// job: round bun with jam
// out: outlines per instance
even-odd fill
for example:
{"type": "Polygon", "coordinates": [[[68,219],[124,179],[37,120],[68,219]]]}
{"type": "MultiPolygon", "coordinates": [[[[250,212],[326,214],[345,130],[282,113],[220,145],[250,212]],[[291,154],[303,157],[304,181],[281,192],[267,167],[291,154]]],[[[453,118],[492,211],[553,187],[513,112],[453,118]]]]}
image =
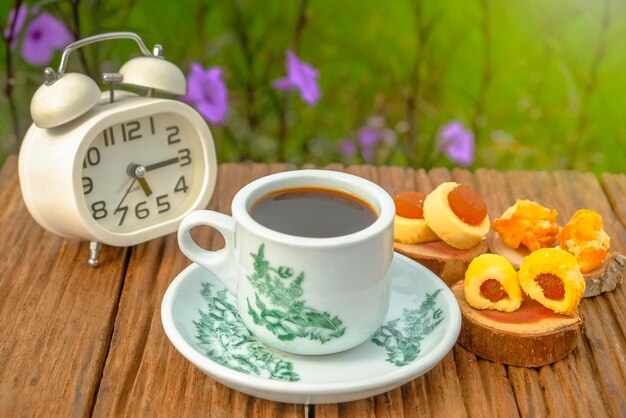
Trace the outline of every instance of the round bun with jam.
{"type": "Polygon", "coordinates": [[[506,312],[516,311],[520,306],[523,300],[523,295],[516,271],[506,258],[493,254],[484,254],[473,259],[465,273],[464,294],[465,299],[470,306],[476,309],[491,309],[506,312]]]}
{"type": "Polygon", "coordinates": [[[454,183],[444,183],[427,196],[423,193],[415,192],[401,192],[395,197],[396,215],[394,222],[394,249],[399,252],[421,263],[440,277],[448,285],[463,279],[468,264],[474,257],[487,252],[487,244],[483,239],[489,227],[485,204],[480,197],[467,186],[460,186],[454,183]],[[450,185],[460,187],[454,193],[446,192],[444,205],[449,209],[437,213],[443,188],[456,189],[450,185]],[[478,224],[478,226],[467,225],[462,229],[458,229],[459,214],[465,219],[478,224]],[[428,219],[426,216],[427,201],[431,212],[428,219]],[[455,219],[439,221],[437,216],[455,219]],[[434,222],[434,226],[443,236],[433,229],[430,222],[434,222]]]}
{"type": "Polygon", "coordinates": [[[427,224],[439,238],[454,248],[466,250],[474,247],[480,243],[488,233],[490,225],[486,206],[482,198],[468,186],[451,182],[441,184],[426,197],[423,210],[424,218],[427,224]]]}
{"type": "Polygon", "coordinates": [[[439,240],[438,236],[429,228],[424,219],[423,212],[423,205],[426,197],[425,193],[408,191],[399,193],[394,199],[394,203],[396,208],[396,215],[394,219],[394,240],[400,243],[407,244],[416,244],[439,240]]]}
{"type": "Polygon", "coordinates": [[[519,275],[505,258],[497,255],[487,254],[474,259],[467,270],[465,283],[458,282],[452,288],[462,312],[462,326],[458,341],[461,346],[480,357],[499,363],[524,367],[539,367],[562,359],[575,349],[584,322],[578,312],[577,307],[584,291],[585,283],[575,259],[571,254],[556,248],[537,250],[523,261],[519,275]],[[520,293],[523,299],[519,303],[520,293]]]}

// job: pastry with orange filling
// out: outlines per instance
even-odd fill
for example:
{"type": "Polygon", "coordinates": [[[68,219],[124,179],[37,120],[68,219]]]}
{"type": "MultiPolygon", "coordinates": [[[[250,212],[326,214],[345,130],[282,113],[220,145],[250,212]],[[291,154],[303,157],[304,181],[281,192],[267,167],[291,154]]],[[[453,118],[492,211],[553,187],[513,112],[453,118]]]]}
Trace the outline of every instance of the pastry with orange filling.
{"type": "Polygon", "coordinates": [[[570,220],[562,229],[559,234],[559,244],[561,248],[574,255],[578,262],[582,273],[586,273],[602,266],[609,256],[610,238],[604,230],[601,216],[595,211],[584,209],[580,209],[575,212],[570,220]]]}
{"type": "Polygon", "coordinates": [[[585,291],[585,280],[581,272],[576,259],[573,255],[559,248],[543,248],[529,254],[522,262],[518,275],[521,287],[528,296],[554,312],[565,315],[573,315],[585,291]]]}
{"type": "MultiPolygon", "coordinates": [[[[430,218],[442,217],[455,218],[439,223],[435,220],[442,237],[431,229],[426,218],[426,201],[430,201],[431,210],[437,211],[438,202],[433,203],[431,195],[441,194],[441,189],[437,188],[432,194],[426,197],[423,193],[411,192],[399,193],[394,200],[396,207],[396,216],[394,220],[394,250],[409,257],[425,266],[442,279],[446,284],[451,285],[456,282],[462,280],[470,262],[474,257],[487,252],[487,243],[482,241],[482,227],[489,227],[483,200],[467,187],[461,187],[454,192],[445,194],[450,198],[450,203],[444,202],[448,208],[445,212],[437,213],[430,218]],[[478,218],[481,227],[474,227],[464,224],[459,227],[455,226],[464,222],[450,209],[450,205],[467,220],[476,223],[473,218],[478,218]],[[466,237],[464,231],[458,228],[470,230],[470,239],[466,237]],[[452,239],[459,234],[461,239],[452,239]],[[473,231],[480,228],[478,235],[473,231]],[[479,246],[474,244],[477,240],[476,235],[478,239],[479,246]],[[460,241],[466,245],[458,246],[460,241]]],[[[453,186],[457,183],[447,183],[453,186]]]]}
{"type": "Polygon", "coordinates": [[[484,239],[489,229],[489,219],[485,203],[481,197],[469,186],[452,182],[447,182],[441,184],[427,196],[424,202],[423,215],[428,226],[439,238],[454,248],[466,250],[476,246],[484,239]]]}
{"type": "Polygon", "coordinates": [[[464,292],[465,299],[470,306],[476,309],[491,309],[506,312],[516,311],[520,306],[523,300],[523,294],[519,282],[517,273],[511,264],[505,257],[494,254],[483,254],[473,259],[465,273],[464,292]]]}
{"type": "Polygon", "coordinates": [[[408,191],[399,193],[394,199],[394,203],[396,208],[396,215],[394,218],[394,240],[401,243],[408,244],[415,244],[438,240],[437,236],[427,225],[423,216],[423,205],[425,197],[425,193],[408,191]]]}
{"type": "Polygon", "coordinates": [[[506,210],[499,219],[494,220],[492,224],[494,230],[498,232],[501,241],[510,248],[517,249],[522,245],[532,252],[539,249],[553,246],[556,242],[556,238],[559,231],[559,227],[555,222],[558,214],[556,210],[551,210],[537,203],[530,200],[518,200],[515,204],[506,210]]]}

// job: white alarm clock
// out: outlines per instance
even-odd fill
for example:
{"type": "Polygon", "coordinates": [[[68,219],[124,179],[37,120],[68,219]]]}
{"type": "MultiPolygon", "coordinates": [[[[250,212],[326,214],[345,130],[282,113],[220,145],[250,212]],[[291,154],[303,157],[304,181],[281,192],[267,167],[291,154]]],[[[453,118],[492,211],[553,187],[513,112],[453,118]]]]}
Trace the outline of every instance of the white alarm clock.
{"type": "Polygon", "coordinates": [[[179,68],[163,59],[161,46],[156,45],[152,53],[135,33],[117,32],[87,37],[65,47],[58,72],[48,68],[44,72],[47,81],[34,93],[31,104],[32,125],[24,137],[19,156],[19,178],[24,201],[33,218],[45,229],[61,236],[91,241],[89,263],[95,267],[101,243],[113,246],[131,246],[175,231],[183,217],[192,210],[206,207],[215,188],[217,167],[213,137],[204,119],[190,106],[175,100],[151,97],[154,90],[182,96],[186,90],[186,80],[179,68]],[[133,39],[144,54],[124,64],[117,73],[104,73],[103,82],[111,84],[111,90],[103,93],[92,79],[81,73],[64,73],[70,52],[85,45],[110,39],[133,39]],[[147,97],[114,89],[115,83],[147,88],[147,97]]]}

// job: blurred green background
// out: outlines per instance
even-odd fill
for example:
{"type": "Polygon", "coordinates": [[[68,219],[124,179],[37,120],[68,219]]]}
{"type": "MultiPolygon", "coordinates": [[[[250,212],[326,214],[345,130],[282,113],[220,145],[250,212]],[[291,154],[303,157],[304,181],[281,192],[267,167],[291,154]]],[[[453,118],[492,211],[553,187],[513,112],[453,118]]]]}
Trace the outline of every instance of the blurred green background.
{"type": "MultiPolygon", "coordinates": [[[[229,108],[225,122],[211,126],[220,161],[288,161],[296,164],[363,163],[362,155],[343,155],[337,146],[341,140],[356,141],[361,127],[374,125],[390,138],[377,145],[372,163],[425,167],[456,165],[436,146],[442,125],[457,120],[474,133],[477,155],[470,167],[490,167],[500,169],[572,169],[598,172],[626,172],[626,103],[626,2],[571,0],[461,0],[439,1],[400,0],[385,2],[366,0],[177,1],[151,0],[71,1],[22,2],[59,18],[78,38],[107,31],[136,31],[148,45],[162,43],[166,57],[187,73],[192,62],[221,67],[228,90],[229,108]],[[288,48],[319,70],[322,99],[313,106],[306,105],[297,94],[274,90],[271,82],[285,75],[285,52],[288,48]]],[[[0,152],[2,160],[16,150],[30,122],[29,99],[42,81],[42,67],[31,66],[21,58],[19,47],[11,51],[4,42],[0,51],[0,82],[4,92],[0,106],[0,152]]],[[[84,63],[75,53],[70,63],[71,71],[86,71],[99,80],[98,72],[116,69],[138,51],[129,41],[117,41],[85,47],[84,63]]],[[[0,3],[1,29],[6,29],[9,13],[17,5],[13,0],[0,3]]],[[[61,53],[57,50],[50,65],[57,68],[61,53]]]]}

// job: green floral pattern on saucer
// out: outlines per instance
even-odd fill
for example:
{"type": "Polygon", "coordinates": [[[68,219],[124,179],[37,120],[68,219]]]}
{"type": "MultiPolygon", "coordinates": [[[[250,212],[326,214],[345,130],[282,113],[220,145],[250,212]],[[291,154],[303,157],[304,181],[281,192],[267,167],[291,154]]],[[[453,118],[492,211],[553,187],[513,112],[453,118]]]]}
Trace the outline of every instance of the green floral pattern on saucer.
{"type": "Polygon", "coordinates": [[[387,351],[387,361],[398,366],[404,366],[415,360],[421,352],[421,341],[428,335],[444,320],[443,310],[436,305],[436,299],[442,289],[439,289],[431,294],[427,294],[425,299],[418,309],[404,309],[402,313],[401,317],[388,321],[379,328],[370,340],[377,345],[385,347],[387,351]]]}
{"type": "Polygon", "coordinates": [[[233,298],[227,290],[223,289],[213,293],[211,284],[202,283],[201,295],[208,304],[206,313],[201,310],[199,320],[193,321],[197,332],[196,338],[199,345],[210,359],[221,365],[242,373],[254,375],[275,380],[294,381],[300,380],[300,376],[293,369],[293,363],[282,360],[269,351],[266,347],[259,343],[242,322],[236,307],[229,299],[233,298]]]}
{"type": "Polygon", "coordinates": [[[321,312],[307,305],[303,295],[302,284],[305,278],[304,271],[296,276],[293,269],[285,266],[273,267],[265,257],[265,244],[261,244],[256,254],[252,253],[254,273],[247,277],[255,290],[255,296],[254,307],[248,299],[248,313],[256,325],[263,326],[275,335],[281,340],[290,341],[298,337],[319,341],[324,344],[332,339],[341,337],[345,333],[346,329],[341,319],[326,312],[321,312]]]}
{"type": "MultiPolygon", "coordinates": [[[[164,295],[161,312],[165,333],[177,350],[203,372],[226,385],[242,392],[275,401],[293,403],[334,403],[351,401],[376,395],[424,374],[441,361],[453,346],[459,334],[461,323],[461,314],[454,296],[444,283],[429,270],[400,254],[394,254],[391,273],[390,306],[386,319],[375,338],[377,343],[370,340],[350,350],[322,356],[292,355],[271,349],[259,341],[247,330],[238,314],[238,303],[217,276],[208,272],[198,265],[192,264],[175,278],[164,295]]],[[[248,307],[243,299],[245,312],[248,307]]]]}

